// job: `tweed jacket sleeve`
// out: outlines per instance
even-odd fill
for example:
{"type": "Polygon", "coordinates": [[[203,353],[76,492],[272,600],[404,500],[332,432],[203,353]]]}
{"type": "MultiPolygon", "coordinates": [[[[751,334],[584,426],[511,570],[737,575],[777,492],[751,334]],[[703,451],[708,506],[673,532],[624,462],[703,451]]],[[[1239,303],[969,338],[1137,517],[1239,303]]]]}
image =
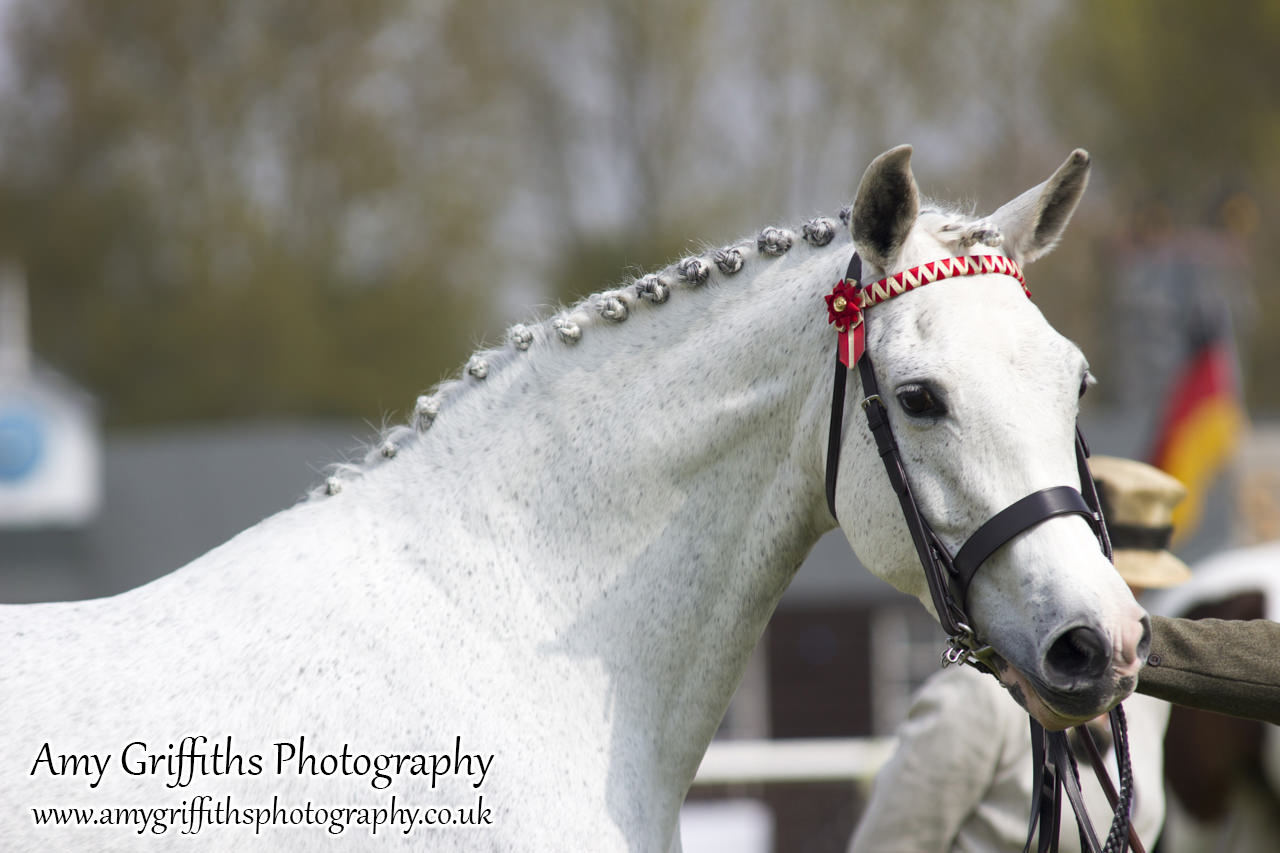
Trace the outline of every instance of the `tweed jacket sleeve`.
{"type": "Polygon", "coordinates": [[[1280,623],[1262,619],[1255,620],[1187,619],[1162,617],[1152,614],[1152,649],[1139,678],[1137,691],[1179,705],[1280,724],[1280,623]]]}

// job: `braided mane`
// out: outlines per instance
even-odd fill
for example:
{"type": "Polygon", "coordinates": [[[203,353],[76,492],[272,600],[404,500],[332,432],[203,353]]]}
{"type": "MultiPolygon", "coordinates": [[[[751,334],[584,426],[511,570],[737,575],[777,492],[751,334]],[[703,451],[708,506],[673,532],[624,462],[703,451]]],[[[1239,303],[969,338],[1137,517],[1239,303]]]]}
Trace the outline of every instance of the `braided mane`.
{"type": "MultiPolygon", "coordinates": [[[[532,349],[557,345],[573,346],[591,329],[621,324],[641,302],[660,306],[682,289],[695,288],[707,283],[716,272],[725,277],[737,276],[752,261],[782,257],[800,240],[814,249],[827,247],[841,234],[847,237],[852,213],[852,204],[843,206],[835,217],[817,217],[803,222],[798,229],[773,226],[763,228],[754,238],[745,238],[719,248],[709,248],[675,262],[658,271],[640,275],[620,287],[595,293],[542,319],[510,326],[502,344],[472,353],[459,375],[445,380],[416,399],[409,423],[383,427],[377,440],[363,449],[363,459],[328,465],[325,482],[311,491],[310,497],[337,494],[345,483],[360,477],[369,467],[393,458],[431,428],[441,409],[482,386],[490,375],[532,349]]],[[[941,222],[930,224],[938,238],[963,250],[978,242],[997,247],[1002,237],[994,224],[957,210],[935,205],[921,209],[921,216],[940,216],[941,222]]]]}

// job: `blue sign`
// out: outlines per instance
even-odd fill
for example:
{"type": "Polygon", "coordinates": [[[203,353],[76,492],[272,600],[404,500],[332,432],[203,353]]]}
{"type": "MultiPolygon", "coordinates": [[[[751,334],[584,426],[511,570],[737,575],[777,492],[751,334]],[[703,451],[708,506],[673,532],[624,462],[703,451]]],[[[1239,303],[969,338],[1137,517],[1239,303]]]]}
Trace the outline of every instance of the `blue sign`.
{"type": "Polygon", "coordinates": [[[22,409],[0,410],[0,483],[15,483],[24,480],[38,467],[44,452],[45,432],[41,418],[34,412],[22,409]]]}

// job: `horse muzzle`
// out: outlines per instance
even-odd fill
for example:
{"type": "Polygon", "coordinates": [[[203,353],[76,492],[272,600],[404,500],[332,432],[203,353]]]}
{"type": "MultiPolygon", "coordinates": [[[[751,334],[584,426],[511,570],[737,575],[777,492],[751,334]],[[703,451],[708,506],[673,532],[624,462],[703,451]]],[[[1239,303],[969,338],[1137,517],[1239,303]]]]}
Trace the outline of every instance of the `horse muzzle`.
{"type": "Polygon", "coordinates": [[[1032,666],[1007,665],[1000,669],[1000,678],[1013,695],[1046,729],[1057,730],[1080,724],[1105,713],[1133,692],[1142,663],[1146,658],[1151,642],[1150,618],[1144,612],[1140,618],[1122,627],[1115,636],[1093,624],[1068,624],[1048,634],[1032,666]]]}

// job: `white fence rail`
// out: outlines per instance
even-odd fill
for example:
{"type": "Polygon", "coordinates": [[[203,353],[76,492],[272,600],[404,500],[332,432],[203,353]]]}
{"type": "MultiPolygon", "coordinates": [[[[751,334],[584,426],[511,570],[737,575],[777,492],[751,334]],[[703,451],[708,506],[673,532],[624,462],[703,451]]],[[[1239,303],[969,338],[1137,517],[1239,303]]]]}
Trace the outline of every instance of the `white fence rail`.
{"type": "Polygon", "coordinates": [[[694,785],[788,782],[852,781],[869,782],[891,755],[896,743],[895,738],[839,738],[760,740],[715,740],[707,750],[694,780],[694,785]]]}

